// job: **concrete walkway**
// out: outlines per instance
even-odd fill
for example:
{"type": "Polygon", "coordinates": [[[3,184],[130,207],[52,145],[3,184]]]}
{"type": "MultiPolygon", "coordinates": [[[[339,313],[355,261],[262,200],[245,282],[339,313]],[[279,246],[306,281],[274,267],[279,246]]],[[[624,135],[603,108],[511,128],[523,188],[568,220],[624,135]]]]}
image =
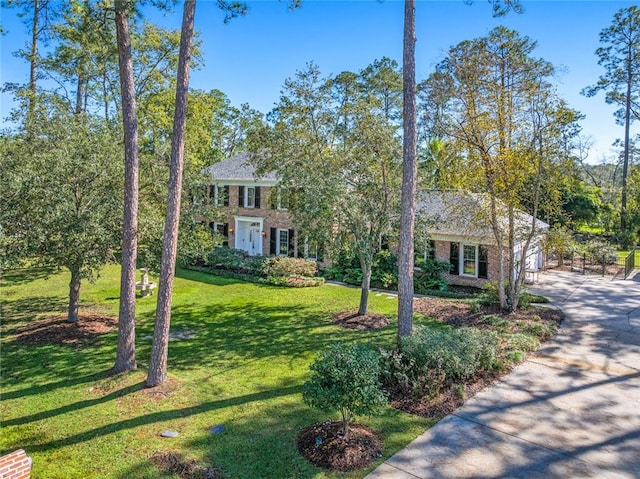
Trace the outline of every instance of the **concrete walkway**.
{"type": "Polygon", "coordinates": [[[556,338],[498,382],[477,395],[373,471],[365,479],[467,478],[640,478],[640,282],[631,280],[615,280],[558,271],[540,274],[540,282],[530,291],[545,295],[566,313],[566,319],[556,338]]]}

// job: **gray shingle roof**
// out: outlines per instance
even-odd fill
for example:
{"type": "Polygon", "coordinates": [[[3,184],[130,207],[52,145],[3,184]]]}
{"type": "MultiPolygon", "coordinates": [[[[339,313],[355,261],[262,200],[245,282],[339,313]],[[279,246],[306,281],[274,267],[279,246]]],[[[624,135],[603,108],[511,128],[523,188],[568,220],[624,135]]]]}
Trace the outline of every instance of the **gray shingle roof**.
{"type": "Polygon", "coordinates": [[[258,179],[265,180],[272,180],[276,182],[280,179],[275,172],[270,172],[265,174],[260,177],[256,176],[256,169],[250,162],[250,155],[247,153],[242,153],[235,156],[231,157],[205,168],[204,173],[211,175],[215,180],[239,181],[254,180],[258,179]]]}
{"type": "MultiPolygon", "coordinates": [[[[426,221],[428,231],[436,234],[469,237],[493,237],[490,216],[490,199],[488,195],[459,191],[442,191],[430,190],[419,193],[416,209],[421,218],[426,221]]],[[[530,230],[533,216],[519,210],[516,215],[516,236],[524,239],[530,230]]],[[[500,202],[499,207],[503,209],[503,214],[499,213],[500,225],[504,235],[507,231],[507,219],[505,207],[500,202]]],[[[538,232],[548,229],[549,225],[541,220],[536,220],[536,227],[538,232]]]]}

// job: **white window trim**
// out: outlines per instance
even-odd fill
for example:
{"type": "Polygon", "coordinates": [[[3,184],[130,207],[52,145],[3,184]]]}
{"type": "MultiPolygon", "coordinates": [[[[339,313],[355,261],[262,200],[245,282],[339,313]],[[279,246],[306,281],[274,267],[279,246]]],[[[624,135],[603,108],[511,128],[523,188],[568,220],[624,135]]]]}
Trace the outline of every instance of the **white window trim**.
{"type": "Polygon", "coordinates": [[[479,249],[477,244],[460,243],[459,250],[459,276],[463,276],[467,277],[478,278],[479,266],[479,249]],[[475,247],[475,264],[474,268],[475,274],[464,273],[464,250],[465,246],[470,247],[475,247]]]}
{"type": "Polygon", "coordinates": [[[256,209],[255,204],[256,192],[255,190],[256,186],[254,185],[247,185],[249,186],[245,186],[244,197],[244,206],[245,208],[256,209]],[[249,205],[249,190],[252,189],[253,191],[253,205],[249,205]]]}
{"type": "Polygon", "coordinates": [[[279,256],[288,256],[290,247],[290,242],[289,231],[288,229],[284,229],[276,228],[276,255],[279,256]],[[287,236],[287,244],[286,253],[282,253],[281,250],[281,232],[286,232],[287,236]]]}
{"type": "Polygon", "coordinates": [[[224,204],[223,197],[221,194],[221,190],[224,191],[224,185],[215,184],[213,185],[214,191],[214,205],[217,206],[223,206],[224,204]]]}

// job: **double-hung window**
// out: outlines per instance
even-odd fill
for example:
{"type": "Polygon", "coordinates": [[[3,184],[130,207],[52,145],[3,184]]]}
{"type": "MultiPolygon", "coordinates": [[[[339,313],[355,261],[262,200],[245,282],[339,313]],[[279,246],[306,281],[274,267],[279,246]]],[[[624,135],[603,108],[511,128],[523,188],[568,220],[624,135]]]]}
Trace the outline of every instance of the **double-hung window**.
{"type": "Polygon", "coordinates": [[[278,245],[277,247],[278,255],[287,256],[289,252],[289,231],[286,229],[278,229],[278,245]]]}
{"type": "Polygon", "coordinates": [[[487,246],[483,245],[465,244],[452,242],[450,252],[451,275],[460,275],[488,279],[488,250],[487,246]]]}
{"type": "Polygon", "coordinates": [[[229,206],[229,185],[211,185],[210,187],[209,194],[211,203],[216,206],[229,206]]]}
{"type": "Polygon", "coordinates": [[[462,252],[462,275],[477,276],[477,245],[463,245],[462,252]]]}
{"type": "Polygon", "coordinates": [[[260,208],[260,187],[256,186],[238,186],[238,206],[246,208],[260,208]]]}
{"type": "Polygon", "coordinates": [[[255,187],[247,187],[246,190],[246,203],[245,207],[250,208],[255,208],[255,204],[256,192],[255,187]]]}

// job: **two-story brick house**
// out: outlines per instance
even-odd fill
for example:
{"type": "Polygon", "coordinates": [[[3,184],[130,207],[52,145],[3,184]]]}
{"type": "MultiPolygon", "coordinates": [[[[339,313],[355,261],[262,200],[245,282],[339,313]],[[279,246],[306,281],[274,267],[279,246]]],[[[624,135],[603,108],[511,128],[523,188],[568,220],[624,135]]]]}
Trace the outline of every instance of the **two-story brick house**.
{"type": "Polygon", "coordinates": [[[303,242],[298,241],[288,209],[288,192],[278,187],[279,178],[273,173],[268,173],[260,177],[256,176],[255,168],[249,163],[247,154],[240,154],[217,163],[205,169],[205,173],[211,177],[211,183],[209,187],[209,194],[215,204],[221,208],[224,218],[221,222],[210,225],[223,235],[227,246],[245,251],[250,255],[274,255],[303,256],[315,258],[316,252],[303,242]]]}
{"type": "MultiPolygon", "coordinates": [[[[279,179],[275,173],[269,173],[257,178],[255,169],[248,161],[248,154],[240,154],[206,168],[205,173],[210,176],[209,195],[222,211],[224,220],[210,225],[224,236],[226,246],[246,251],[251,255],[279,255],[298,256],[317,259],[317,248],[298,236],[288,209],[288,193],[278,187],[279,179]]],[[[426,226],[423,236],[430,238],[427,242],[416,241],[416,255],[424,258],[432,257],[451,263],[451,271],[444,276],[450,284],[480,287],[488,281],[498,280],[499,274],[499,251],[489,222],[487,196],[456,191],[429,191],[420,193],[417,208],[419,223],[426,226]]],[[[518,261],[524,255],[527,272],[537,271],[542,266],[542,253],[541,242],[548,227],[546,223],[536,220],[537,232],[526,252],[521,252],[526,232],[534,218],[524,213],[518,213],[518,234],[521,238],[513,252],[506,252],[505,258],[512,253],[518,261]]]]}

